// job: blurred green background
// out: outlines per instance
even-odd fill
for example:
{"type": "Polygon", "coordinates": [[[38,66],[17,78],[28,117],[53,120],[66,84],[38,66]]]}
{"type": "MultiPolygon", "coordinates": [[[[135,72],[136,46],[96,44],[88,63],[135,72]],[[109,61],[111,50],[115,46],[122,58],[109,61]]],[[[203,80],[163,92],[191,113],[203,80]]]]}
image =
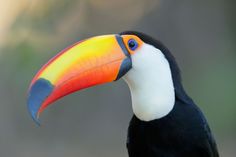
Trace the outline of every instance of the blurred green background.
{"type": "Polygon", "coordinates": [[[0,97],[1,101],[0,110],[0,157],[27,157],[31,156],[38,157],[79,157],[128,157],[125,144],[128,123],[132,115],[131,103],[129,89],[123,80],[116,82],[87,89],[73,94],[58,101],[44,112],[41,117],[42,127],[37,127],[31,119],[27,111],[26,105],[27,89],[32,78],[39,68],[58,52],[76,41],[92,36],[104,34],[117,33],[126,30],[136,30],[144,32],[160,40],[170,49],[177,60],[182,71],[183,82],[186,90],[204,112],[214,133],[222,157],[235,157],[236,153],[236,73],[236,45],[236,28],[235,11],[236,1],[232,0],[200,0],[196,1],[184,0],[173,1],[169,0],[49,0],[45,1],[35,0],[10,0],[6,1],[0,0],[0,7],[0,97]]]}

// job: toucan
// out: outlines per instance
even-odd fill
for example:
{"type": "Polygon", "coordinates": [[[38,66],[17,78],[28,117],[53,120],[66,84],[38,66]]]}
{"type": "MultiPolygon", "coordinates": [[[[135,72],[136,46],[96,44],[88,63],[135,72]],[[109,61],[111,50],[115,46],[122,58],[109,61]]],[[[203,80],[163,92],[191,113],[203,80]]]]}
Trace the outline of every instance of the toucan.
{"type": "Polygon", "coordinates": [[[134,31],[126,31],[118,34],[104,35],[92,37],[78,42],[62,51],[46,63],[38,72],[33,79],[29,87],[27,104],[29,112],[34,121],[39,124],[39,116],[42,111],[51,104],[60,98],[73,92],[97,85],[118,80],[122,77],[128,85],[131,93],[133,115],[128,128],[127,146],[129,157],[219,157],[216,143],[206,119],[200,109],[186,93],[181,82],[180,70],[173,56],[168,49],[159,41],[143,33],[134,31]]]}

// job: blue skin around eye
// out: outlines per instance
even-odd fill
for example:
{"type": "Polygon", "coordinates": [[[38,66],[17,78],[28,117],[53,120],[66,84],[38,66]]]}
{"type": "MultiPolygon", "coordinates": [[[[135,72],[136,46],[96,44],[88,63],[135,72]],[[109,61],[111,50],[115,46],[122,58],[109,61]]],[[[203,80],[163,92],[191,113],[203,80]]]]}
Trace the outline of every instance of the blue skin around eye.
{"type": "Polygon", "coordinates": [[[129,48],[132,50],[134,50],[138,47],[138,43],[133,39],[130,39],[128,42],[128,45],[130,45],[130,43],[134,44],[134,46],[129,48]]]}

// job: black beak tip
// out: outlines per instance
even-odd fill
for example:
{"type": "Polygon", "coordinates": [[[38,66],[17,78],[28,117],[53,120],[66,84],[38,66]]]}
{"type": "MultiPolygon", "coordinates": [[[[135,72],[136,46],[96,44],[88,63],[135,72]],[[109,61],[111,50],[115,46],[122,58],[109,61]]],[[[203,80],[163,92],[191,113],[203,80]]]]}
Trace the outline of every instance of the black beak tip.
{"type": "Polygon", "coordinates": [[[40,122],[38,117],[38,113],[41,106],[45,99],[49,96],[53,89],[53,85],[47,80],[42,78],[40,78],[33,84],[29,91],[27,104],[28,110],[32,118],[38,126],[39,124],[40,126],[40,122]]]}

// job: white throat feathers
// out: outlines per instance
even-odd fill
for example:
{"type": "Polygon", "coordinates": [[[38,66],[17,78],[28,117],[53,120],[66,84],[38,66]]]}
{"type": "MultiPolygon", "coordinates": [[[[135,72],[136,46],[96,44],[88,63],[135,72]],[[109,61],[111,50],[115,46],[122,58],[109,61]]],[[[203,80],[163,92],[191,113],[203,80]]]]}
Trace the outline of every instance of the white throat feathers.
{"type": "Polygon", "coordinates": [[[129,86],[131,92],[132,104],[133,111],[137,118],[144,121],[150,121],[155,119],[159,119],[167,115],[173,108],[175,101],[175,94],[173,82],[170,68],[169,63],[162,52],[158,49],[148,44],[144,43],[131,57],[132,61],[132,67],[130,71],[125,75],[124,74],[123,78],[129,86]]]}

